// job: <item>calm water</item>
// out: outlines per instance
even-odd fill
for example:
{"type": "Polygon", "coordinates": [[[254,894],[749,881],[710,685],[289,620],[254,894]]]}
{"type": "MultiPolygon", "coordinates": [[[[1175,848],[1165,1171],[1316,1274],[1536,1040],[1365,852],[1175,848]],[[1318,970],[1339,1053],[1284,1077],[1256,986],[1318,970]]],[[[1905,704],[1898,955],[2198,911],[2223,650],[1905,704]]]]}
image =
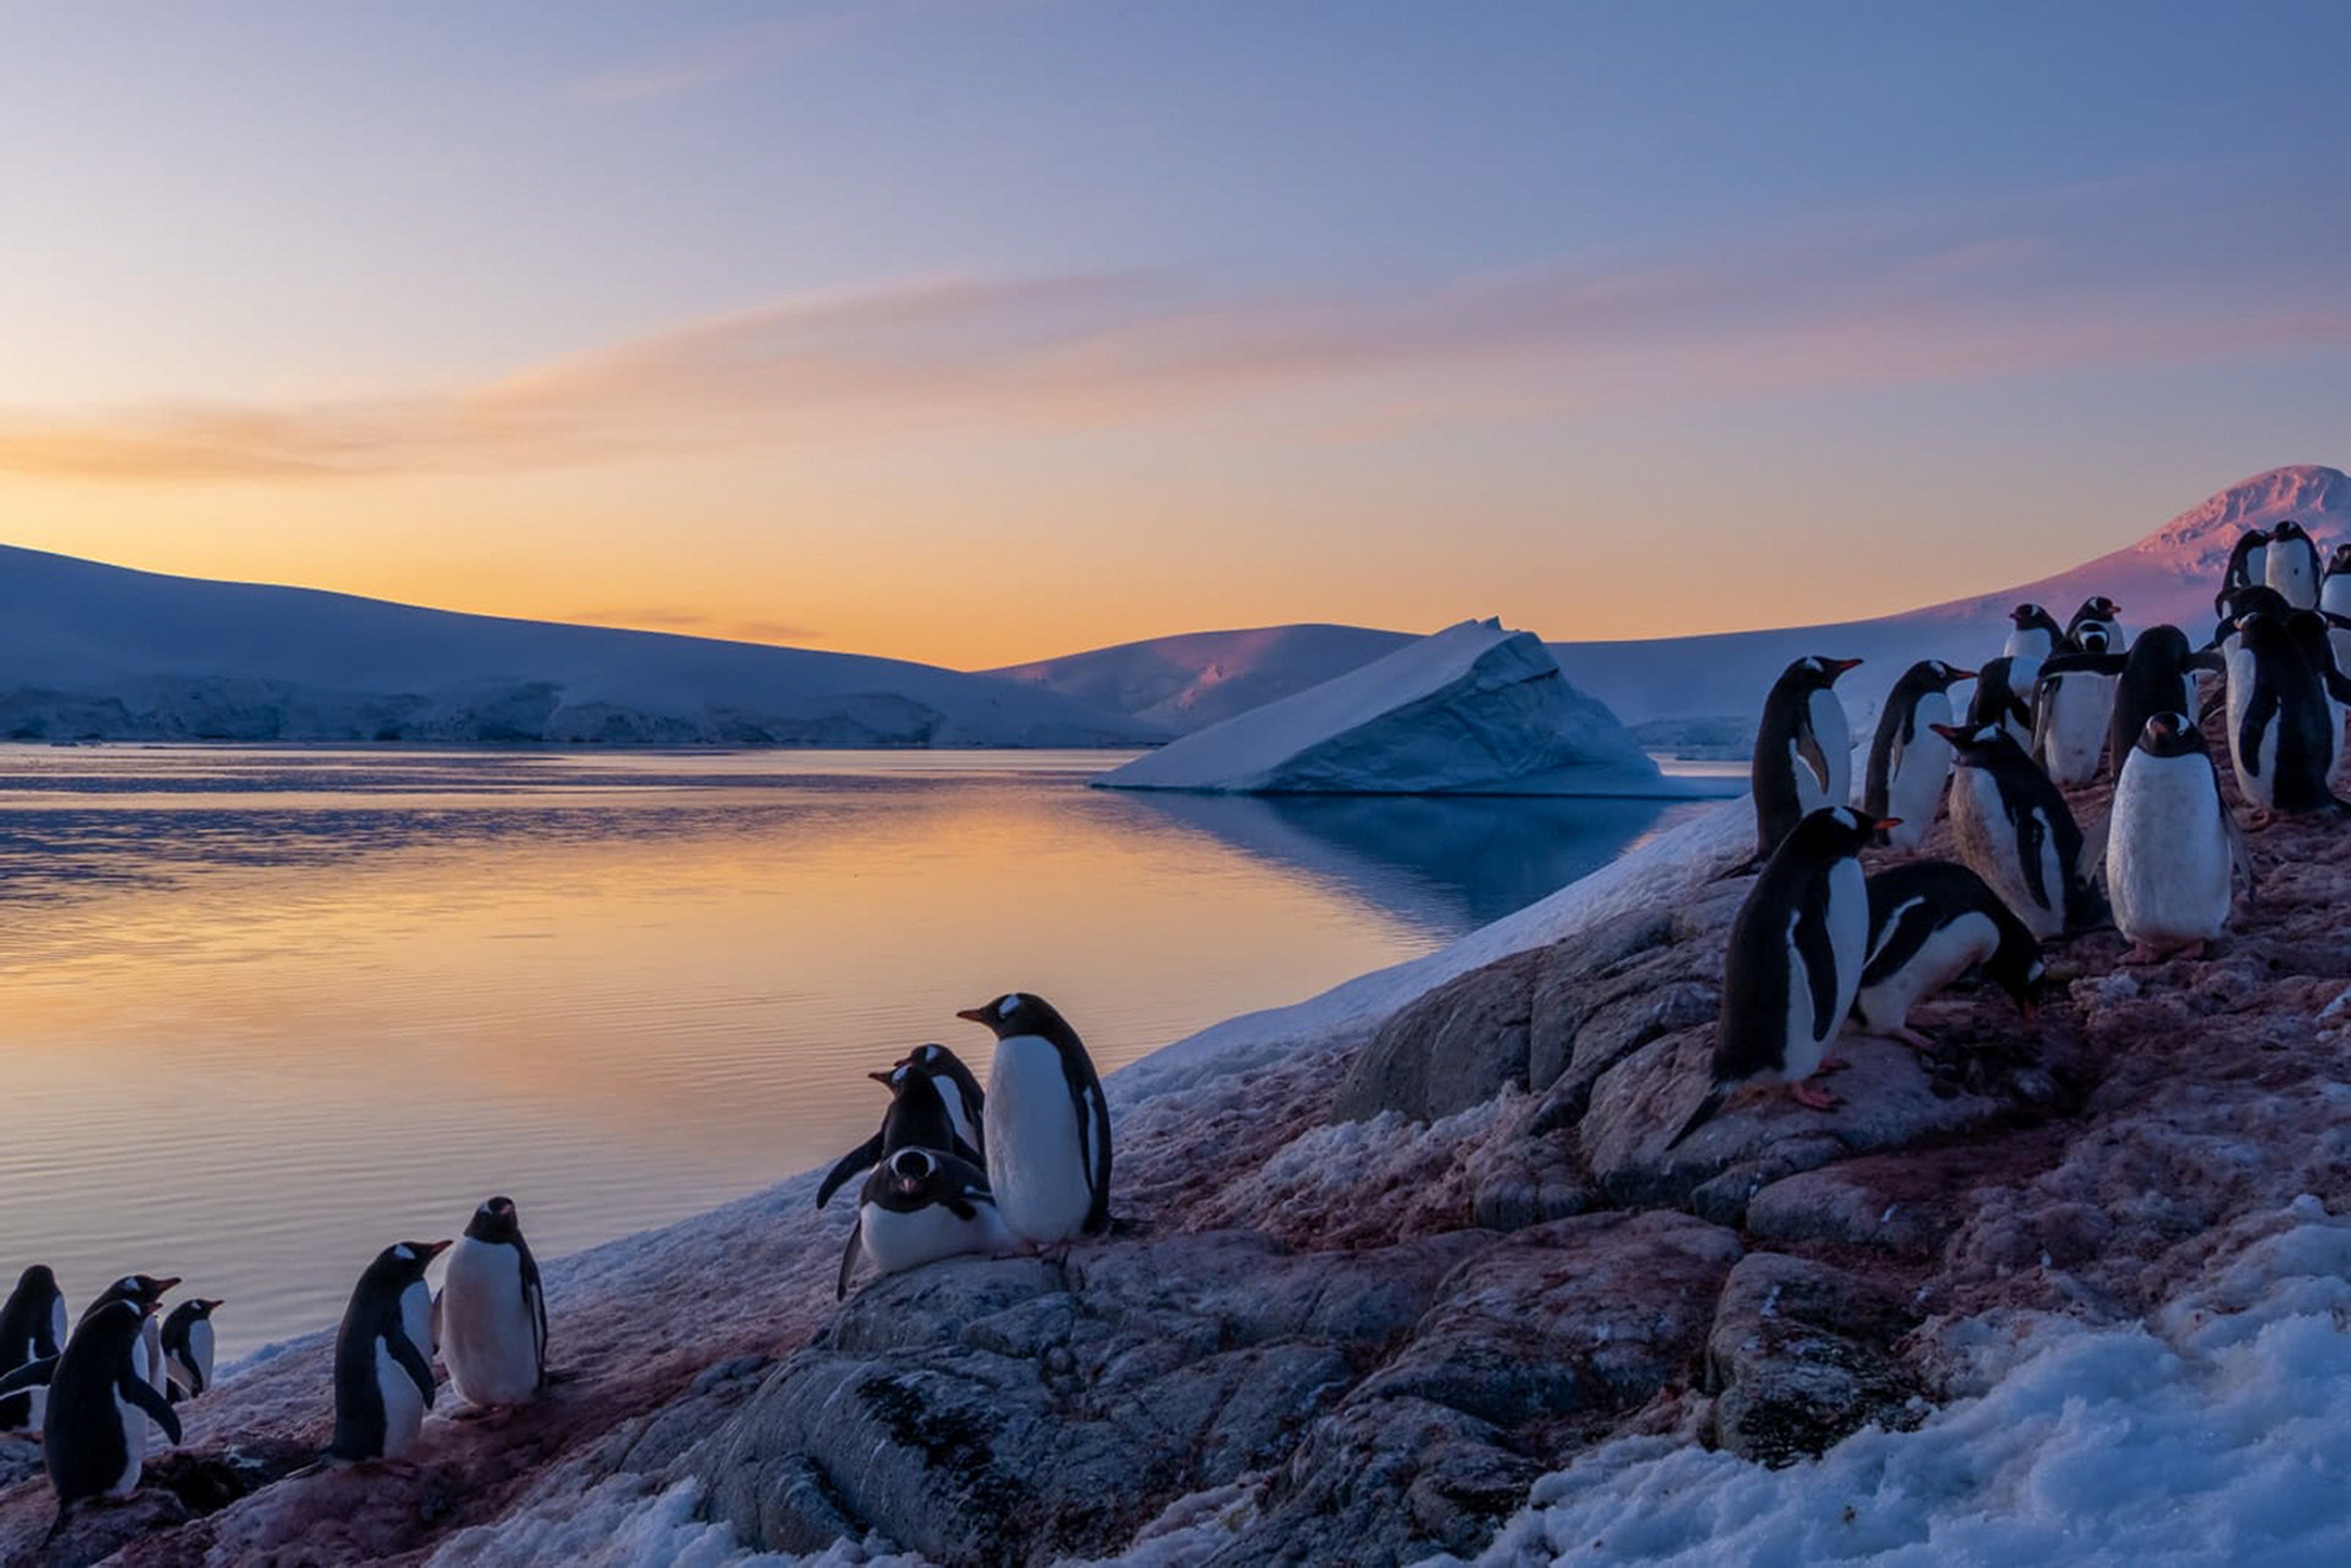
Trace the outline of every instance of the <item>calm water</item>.
{"type": "Polygon", "coordinates": [[[224,1355],[333,1322],[364,1261],[390,1239],[453,1235],[483,1196],[510,1192],[546,1257],[709,1207],[833,1156],[872,1131],[883,1095],[861,1075],[926,1039],[946,1040],[985,1073],[985,1034],[952,1015],[1016,986],[1047,994],[1074,1020],[1104,1071],[1232,1013],[1298,999],[1363,970],[1419,953],[1554,889],[1690,809],[1644,802],[1265,800],[1125,795],[1083,788],[1109,753],[612,754],[0,747],[0,1042],[9,1115],[0,1147],[0,1291],[27,1260],[52,1261],[74,1301],[133,1268],[187,1276],[190,1290],[230,1299],[219,1320],[224,1355]]]}

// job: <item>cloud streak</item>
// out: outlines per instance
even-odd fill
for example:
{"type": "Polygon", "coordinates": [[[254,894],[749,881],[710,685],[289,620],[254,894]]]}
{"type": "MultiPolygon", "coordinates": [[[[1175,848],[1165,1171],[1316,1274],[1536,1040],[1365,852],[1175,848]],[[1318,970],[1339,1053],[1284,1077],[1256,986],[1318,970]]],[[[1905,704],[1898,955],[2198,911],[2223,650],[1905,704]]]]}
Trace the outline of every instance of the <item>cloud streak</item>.
{"type": "Polygon", "coordinates": [[[772,303],[583,351],[453,393],[287,405],[150,407],[85,416],[0,413],[0,473],[89,483],[322,482],[391,474],[517,471],[744,447],[879,442],[944,430],[1020,434],[1302,408],[1337,431],[1576,413],[1614,407],[2345,348],[2351,339],[2351,223],[2314,214],[2254,243],[2225,198],[2185,213],[2091,192],[2061,207],[1719,246],[1685,254],[1588,258],[1373,296],[1221,291],[1176,274],[1121,273],[1019,279],[949,278],[772,303]]]}

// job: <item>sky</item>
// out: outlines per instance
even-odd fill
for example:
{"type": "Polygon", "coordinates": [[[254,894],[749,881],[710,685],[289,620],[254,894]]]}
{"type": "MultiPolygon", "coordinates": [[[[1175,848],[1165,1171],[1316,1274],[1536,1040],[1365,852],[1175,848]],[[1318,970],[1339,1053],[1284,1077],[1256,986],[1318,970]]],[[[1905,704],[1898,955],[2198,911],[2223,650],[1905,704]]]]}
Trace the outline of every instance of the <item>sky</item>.
{"type": "Polygon", "coordinates": [[[2339,91],[2351,7],[2329,5],[1605,5],[872,0],[867,5],[166,5],[12,6],[0,86],[0,541],[170,572],[317,586],[450,608],[853,650],[977,669],[1163,633],[1309,620],[1422,630],[1487,614],[1560,640],[1742,629],[1882,613],[2030,580],[2131,541],[2226,485],[2283,463],[2351,464],[2351,128],[2339,91]]]}

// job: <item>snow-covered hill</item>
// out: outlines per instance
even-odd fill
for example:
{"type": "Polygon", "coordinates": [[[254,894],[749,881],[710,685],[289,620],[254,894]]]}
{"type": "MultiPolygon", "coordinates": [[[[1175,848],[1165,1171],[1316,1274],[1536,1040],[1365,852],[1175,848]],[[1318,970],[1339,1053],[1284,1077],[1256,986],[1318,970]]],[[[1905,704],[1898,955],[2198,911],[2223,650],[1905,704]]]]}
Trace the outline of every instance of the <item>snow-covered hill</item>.
{"type": "Polygon", "coordinates": [[[869,746],[1118,744],[1165,737],[1149,721],[1100,711],[1055,691],[906,662],[647,632],[455,613],[315,591],[169,577],[22,549],[0,547],[0,737],[373,741],[591,741],[869,746]]]}

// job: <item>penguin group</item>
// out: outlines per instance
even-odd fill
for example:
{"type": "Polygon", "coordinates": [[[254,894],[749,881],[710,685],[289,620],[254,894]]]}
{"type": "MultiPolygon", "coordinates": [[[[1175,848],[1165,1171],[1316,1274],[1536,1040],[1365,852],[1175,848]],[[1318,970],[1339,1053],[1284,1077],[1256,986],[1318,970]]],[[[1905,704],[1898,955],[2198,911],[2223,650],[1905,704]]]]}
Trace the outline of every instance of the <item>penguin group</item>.
{"type": "Polygon", "coordinates": [[[1834,1049],[1846,1027],[1925,1050],[1932,1044],[1907,1023],[1913,1006],[1974,970],[1999,988],[2031,1024],[2045,972],[2043,947],[2111,923],[2129,942],[2126,964],[2201,953],[2226,930],[2241,878],[2249,902],[2258,894],[2245,834],[2283,816],[2351,816],[2331,787],[2351,703],[2351,542],[2325,556],[2305,529],[2291,520],[2239,538],[2214,601],[2219,624],[2200,647],[2178,626],[2158,624],[2132,636],[2115,601],[2093,595],[2063,624],[2042,604],[2016,605],[2003,647],[1973,671],[1932,659],[1910,665],[1893,685],[1871,738],[1858,801],[1849,803],[1848,725],[1834,685],[1860,661],[1815,655],[1794,660],[1768,693],[1750,774],[1761,869],[1731,925],[1708,1084],[1667,1148],[1695,1135],[1737,1093],[1772,1085],[1815,1110],[1840,1103],[1818,1080],[1844,1066],[1834,1049]],[[2241,828],[2229,806],[2199,720],[2223,714],[2229,764],[2252,820],[2241,828]],[[2093,841],[2066,797],[2105,775],[2112,779],[2111,806],[2093,841]],[[1949,819],[1955,860],[1902,858],[1865,872],[1865,854],[1916,855],[1939,812],[1949,819]],[[1963,720],[1954,723],[1952,687],[1975,682],[1963,720]]]}

